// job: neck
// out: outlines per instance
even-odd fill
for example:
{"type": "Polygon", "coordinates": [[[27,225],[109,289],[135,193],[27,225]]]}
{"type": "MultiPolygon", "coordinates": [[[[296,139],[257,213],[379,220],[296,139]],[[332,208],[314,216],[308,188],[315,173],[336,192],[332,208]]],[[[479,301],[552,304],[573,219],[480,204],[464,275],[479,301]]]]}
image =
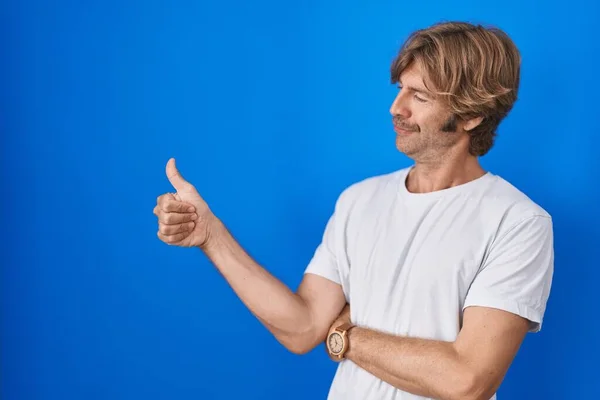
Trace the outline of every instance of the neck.
{"type": "Polygon", "coordinates": [[[477,158],[469,155],[468,156],[446,159],[441,162],[416,162],[414,168],[412,168],[408,176],[406,184],[409,191],[415,193],[424,193],[437,191],[460,185],[484,176],[486,172],[480,165],[477,158]]]}

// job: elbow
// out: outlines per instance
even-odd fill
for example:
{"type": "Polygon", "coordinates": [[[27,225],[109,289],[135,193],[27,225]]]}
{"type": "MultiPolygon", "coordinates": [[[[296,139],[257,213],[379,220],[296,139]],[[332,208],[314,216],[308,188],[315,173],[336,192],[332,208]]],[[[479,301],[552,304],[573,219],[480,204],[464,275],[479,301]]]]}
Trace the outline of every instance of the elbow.
{"type": "Polygon", "coordinates": [[[303,355],[308,353],[314,349],[317,344],[315,340],[314,341],[314,336],[310,330],[300,331],[293,334],[278,338],[279,342],[289,351],[294,354],[299,355],[303,355]]]}
{"type": "Polygon", "coordinates": [[[489,400],[494,394],[496,389],[496,385],[494,385],[484,378],[479,374],[471,372],[463,372],[456,380],[457,383],[449,400],[489,400]]]}
{"type": "Polygon", "coordinates": [[[314,348],[312,347],[307,345],[303,342],[297,341],[299,342],[296,342],[290,343],[285,346],[287,350],[294,354],[299,355],[303,355],[308,353],[314,348]]]}
{"type": "Polygon", "coordinates": [[[305,337],[301,336],[296,336],[287,339],[282,343],[287,350],[294,354],[299,355],[303,355],[308,353],[313,350],[316,345],[310,340],[305,337]]]}
{"type": "Polygon", "coordinates": [[[306,318],[296,321],[292,324],[293,328],[283,332],[282,331],[274,332],[277,339],[287,350],[296,355],[303,355],[308,353],[314,349],[324,338],[320,339],[319,330],[309,313],[308,318],[306,318]]]}

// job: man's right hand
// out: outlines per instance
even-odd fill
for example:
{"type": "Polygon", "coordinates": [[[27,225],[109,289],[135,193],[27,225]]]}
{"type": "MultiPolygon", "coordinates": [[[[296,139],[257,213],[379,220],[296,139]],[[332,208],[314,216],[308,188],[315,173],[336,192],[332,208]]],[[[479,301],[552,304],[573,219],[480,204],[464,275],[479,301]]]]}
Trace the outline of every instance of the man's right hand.
{"type": "Polygon", "coordinates": [[[172,157],[166,165],[166,175],[177,193],[165,193],[157,198],[157,203],[153,212],[158,218],[158,237],[167,244],[185,247],[196,247],[205,248],[209,243],[216,219],[206,202],[200,195],[193,185],[185,180],[176,168],[175,161],[172,157]]]}

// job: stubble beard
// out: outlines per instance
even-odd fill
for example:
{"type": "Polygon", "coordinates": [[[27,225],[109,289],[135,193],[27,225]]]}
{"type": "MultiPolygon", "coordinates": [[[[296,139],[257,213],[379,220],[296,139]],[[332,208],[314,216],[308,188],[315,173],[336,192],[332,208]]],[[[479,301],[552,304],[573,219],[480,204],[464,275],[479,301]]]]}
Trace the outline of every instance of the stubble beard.
{"type": "MultiPolygon", "coordinates": [[[[457,118],[453,115],[446,120],[440,127],[437,132],[425,131],[418,126],[410,126],[412,134],[405,136],[396,134],[396,146],[399,151],[416,162],[442,162],[453,150],[459,139],[456,134],[457,126],[457,118]]],[[[402,123],[398,124],[403,127],[402,123]]]]}

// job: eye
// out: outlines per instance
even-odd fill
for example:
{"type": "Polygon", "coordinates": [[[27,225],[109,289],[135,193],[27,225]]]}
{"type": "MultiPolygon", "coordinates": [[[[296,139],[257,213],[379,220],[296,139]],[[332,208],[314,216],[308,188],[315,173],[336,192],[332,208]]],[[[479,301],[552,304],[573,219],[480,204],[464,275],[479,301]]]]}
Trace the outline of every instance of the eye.
{"type": "Polygon", "coordinates": [[[416,100],[422,103],[428,102],[427,101],[427,100],[422,98],[415,94],[414,97],[416,100]]]}

